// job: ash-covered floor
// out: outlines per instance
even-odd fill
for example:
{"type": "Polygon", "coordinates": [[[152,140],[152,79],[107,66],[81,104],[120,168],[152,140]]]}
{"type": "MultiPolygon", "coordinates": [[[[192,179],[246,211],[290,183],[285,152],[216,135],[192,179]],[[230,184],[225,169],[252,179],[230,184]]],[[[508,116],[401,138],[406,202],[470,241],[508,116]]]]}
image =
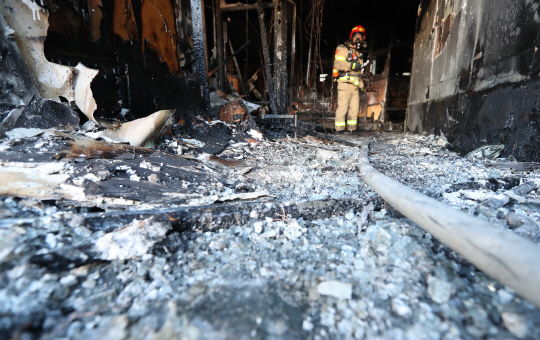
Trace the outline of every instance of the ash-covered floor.
{"type": "Polygon", "coordinates": [[[2,184],[4,197],[0,204],[0,339],[416,339],[540,339],[540,311],[507,288],[474,268],[470,263],[384,203],[361,179],[358,172],[359,145],[371,140],[370,162],[383,173],[434,198],[539,242],[540,200],[540,172],[536,165],[500,160],[486,160],[495,147],[483,155],[465,157],[450,151],[444,137],[392,133],[339,135],[345,144],[310,137],[292,138],[277,134],[258,140],[234,134],[226,148],[216,156],[196,151],[195,141],[163,140],[158,148],[164,151],[147,154],[136,149],[93,157],[66,157],[78,138],[48,130],[2,140],[0,172],[12,176],[2,184]],[[23,176],[28,185],[25,198],[15,198],[6,191],[23,176]],[[494,199],[508,203],[498,207],[481,204],[494,199]]]}

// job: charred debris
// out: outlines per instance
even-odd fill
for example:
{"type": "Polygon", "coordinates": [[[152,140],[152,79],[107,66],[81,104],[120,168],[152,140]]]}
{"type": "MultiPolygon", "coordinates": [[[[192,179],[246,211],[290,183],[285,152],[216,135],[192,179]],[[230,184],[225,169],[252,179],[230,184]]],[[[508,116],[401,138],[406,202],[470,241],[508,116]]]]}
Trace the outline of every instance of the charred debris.
{"type": "MultiPolygon", "coordinates": [[[[126,1],[25,1],[1,0],[2,92],[0,96],[3,175],[13,180],[2,189],[2,195],[56,201],[59,206],[96,211],[119,208],[126,209],[131,205],[156,203],[156,208],[174,204],[184,204],[197,195],[199,189],[206,193],[223,187],[225,180],[212,172],[216,169],[242,174],[251,171],[241,160],[226,160],[216,156],[232,144],[242,148],[264,142],[263,131],[270,139],[306,132],[309,125],[298,126],[298,103],[293,104],[292,85],[294,72],[298,14],[294,1],[261,1],[245,4],[227,4],[224,0],[207,2],[178,0],[126,1]],[[240,41],[240,35],[228,34],[228,27],[234,27],[228,13],[251,14],[259,25],[260,41],[251,43],[248,35],[242,47],[230,40],[240,41]],[[240,53],[251,54],[250,45],[257,44],[261,54],[255,57],[259,65],[240,65],[236,57],[240,53]],[[51,167],[40,176],[35,173],[40,166],[51,167]],[[26,173],[17,173],[16,168],[33,169],[26,173]],[[75,166],[72,173],[61,165],[75,166]],[[276,132],[271,131],[274,126],[286,128],[276,132]]],[[[238,194],[255,191],[252,186],[229,179],[238,194]]],[[[252,24],[246,14],[246,25],[252,24]]],[[[201,202],[208,204],[218,200],[201,202]]]]}
{"type": "MultiPolygon", "coordinates": [[[[356,24],[356,5],[346,1],[251,0],[243,2],[220,0],[0,0],[0,339],[377,339],[540,338],[540,310],[504,285],[492,279],[388,205],[358,176],[360,146],[373,142],[370,157],[375,168],[418,191],[536,243],[540,244],[540,170],[538,148],[536,61],[529,70],[521,67],[537,57],[532,21],[526,21],[526,39],[509,49],[509,59],[490,60],[489,49],[504,49],[506,45],[490,45],[488,33],[479,22],[485,19],[494,28],[497,21],[485,13],[504,7],[504,0],[489,8],[485,1],[422,0],[418,9],[405,0],[392,16],[395,27],[373,21],[373,37],[365,51],[364,92],[358,114],[360,132],[339,137],[327,133],[334,125],[337,89],[331,75],[336,39],[322,29],[322,21],[347,33],[349,20],[356,24]],[[399,26],[403,13],[413,13],[410,31],[399,26]],[[515,95],[504,114],[494,113],[507,96],[515,95]],[[475,38],[458,32],[478,27],[475,38]]],[[[513,18],[528,17],[539,7],[511,5],[513,18]]],[[[375,13],[381,3],[367,1],[362,13],[375,13]]]]}
{"type": "MultiPolygon", "coordinates": [[[[119,167],[130,173],[129,180],[137,181],[142,177],[154,185],[166,187],[161,174],[168,168],[170,178],[188,178],[211,186],[217,182],[206,175],[201,177],[203,164],[222,163],[224,167],[243,168],[238,162],[222,160],[215,155],[231,144],[262,141],[262,136],[254,117],[264,116],[266,106],[246,102],[238,93],[239,75],[224,72],[231,60],[221,53],[212,58],[208,57],[207,29],[203,27],[206,9],[196,1],[108,1],[6,1],[1,2],[2,80],[0,135],[4,138],[2,153],[5,166],[26,167],[38,166],[44,162],[72,162],[100,170],[98,177],[104,180],[118,171],[113,165],[121,159],[134,161],[139,168],[138,156],[155,157],[143,160],[149,173],[137,175],[124,160],[119,167]],[[35,156],[29,157],[36,145],[44,146],[35,156]],[[102,160],[109,160],[108,165],[100,164],[102,160]],[[209,95],[209,83],[214,91],[209,95]],[[89,165],[96,160],[99,164],[89,165]]],[[[29,195],[39,199],[57,199],[76,196],[53,193],[42,188],[29,195]]],[[[106,196],[147,201],[142,189],[127,196],[110,192],[106,196]]],[[[216,39],[222,53],[226,41],[233,57],[236,53],[230,40],[216,39]]],[[[83,179],[85,190],[105,192],[109,189],[99,189],[83,179]]],[[[7,186],[1,190],[3,195],[16,194],[16,185],[10,190],[7,186]]],[[[253,83],[249,83],[253,91],[258,92],[253,83]]],[[[235,59],[237,73],[241,72],[235,59]]],[[[220,28],[227,23],[220,20],[220,28]]]]}

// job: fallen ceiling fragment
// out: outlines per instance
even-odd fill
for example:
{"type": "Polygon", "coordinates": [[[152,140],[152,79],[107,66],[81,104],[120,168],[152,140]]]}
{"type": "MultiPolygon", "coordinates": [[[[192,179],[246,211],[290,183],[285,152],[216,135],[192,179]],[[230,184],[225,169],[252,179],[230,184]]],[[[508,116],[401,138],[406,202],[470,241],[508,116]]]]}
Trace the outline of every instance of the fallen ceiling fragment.
{"type": "Polygon", "coordinates": [[[107,138],[113,141],[124,143],[128,143],[134,146],[153,147],[155,139],[167,132],[168,129],[174,122],[172,118],[176,110],[161,110],[147,117],[128,122],[123,124],[118,128],[113,128],[103,131],[95,133],[89,133],[88,135],[95,138],[100,137],[107,138]]]}
{"type": "Polygon", "coordinates": [[[39,199],[73,199],[84,200],[84,194],[81,189],[71,185],[66,185],[65,182],[70,176],[66,174],[61,174],[57,173],[64,167],[65,163],[50,163],[39,165],[33,168],[23,168],[19,166],[5,167],[0,167],[0,177],[3,183],[0,189],[0,196],[25,197],[39,199]]]}
{"type": "Polygon", "coordinates": [[[44,42],[46,38],[49,24],[47,10],[41,8],[35,3],[31,1],[4,0],[4,4],[1,8],[6,22],[13,30],[16,43],[29,71],[33,81],[41,97],[45,99],[51,99],[59,101],[61,96],[71,102],[75,102],[81,111],[90,119],[94,120],[93,114],[96,109],[96,103],[92,95],[90,84],[99,71],[89,69],[80,64],[76,67],[65,66],[49,62],[44,56],[44,42]]]}

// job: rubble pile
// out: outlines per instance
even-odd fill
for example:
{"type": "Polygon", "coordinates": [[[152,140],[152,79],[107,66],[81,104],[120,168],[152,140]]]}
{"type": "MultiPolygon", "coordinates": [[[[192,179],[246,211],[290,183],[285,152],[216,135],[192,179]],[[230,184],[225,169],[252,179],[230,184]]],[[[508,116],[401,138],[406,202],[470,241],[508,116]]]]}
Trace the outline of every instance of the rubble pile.
{"type": "MultiPolygon", "coordinates": [[[[158,139],[157,150],[91,139],[86,136],[49,130],[16,131],[1,141],[0,172],[25,177],[25,195],[17,194],[20,185],[3,186],[0,213],[0,339],[354,339],[460,339],[479,338],[502,339],[540,339],[540,311],[509,289],[475,269],[471,264],[385,204],[358,176],[358,145],[368,142],[368,136],[346,135],[347,145],[313,138],[258,139],[231,132],[231,137],[216,154],[200,151],[206,143],[188,134],[158,139]]],[[[445,137],[379,133],[371,138],[371,163],[386,175],[455,207],[489,220],[501,228],[508,228],[538,242],[540,172],[517,162],[464,157],[449,150],[445,137]]],[[[226,125],[201,120],[201,128],[226,125]]]]}
{"type": "Polygon", "coordinates": [[[358,175],[356,165],[359,153],[359,148],[350,147],[327,141],[323,142],[311,137],[306,137],[302,140],[286,139],[281,139],[274,142],[259,143],[254,141],[243,143],[234,143],[222,153],[218,155],[224,159],[241,160],[253,167],[252,171],[244,176],[252,183],[262,185],[280,200],[310,201],[312,200],[366,198],[367,187],[358,175]]]}
{"type": "Polygon", "coordinates": [[[472,152],[463,157],[447,149],[447,142],[445,138],[416,135],[401,139],[390,138],[387,142],[384,137],[378,139],[373,148],[372,163],[391,177],[417,190],[467,212],[476,215],[504,228],[512,229],[535,242],[540,240],[540,230],[536,222],[540,220],[540,202],[538,198],[538,189],[540,185],[539,164],[508,161],[495,162],[489,159],[502,154],[501,146],[486,146],[472,152]]]}

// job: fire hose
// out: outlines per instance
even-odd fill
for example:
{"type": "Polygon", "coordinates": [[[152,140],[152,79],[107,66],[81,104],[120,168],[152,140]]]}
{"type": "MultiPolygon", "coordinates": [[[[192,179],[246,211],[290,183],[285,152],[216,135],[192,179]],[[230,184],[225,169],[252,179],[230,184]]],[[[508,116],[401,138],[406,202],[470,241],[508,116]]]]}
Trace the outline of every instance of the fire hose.
{"type": "Polygon", "coordinates": [[[382,198],[394,208],[443,243],[461,255],[481,270],[493,278],[513,289],[518,294],[540,308],[540,247],[531,241],[510,231],[502,229],[482,219],[472,216],[418,192],[384,175],[371,166],[368,156],[369,142],[366,142],[362,147],[359,163],[360,173],[364,181],[382,198]]]}

